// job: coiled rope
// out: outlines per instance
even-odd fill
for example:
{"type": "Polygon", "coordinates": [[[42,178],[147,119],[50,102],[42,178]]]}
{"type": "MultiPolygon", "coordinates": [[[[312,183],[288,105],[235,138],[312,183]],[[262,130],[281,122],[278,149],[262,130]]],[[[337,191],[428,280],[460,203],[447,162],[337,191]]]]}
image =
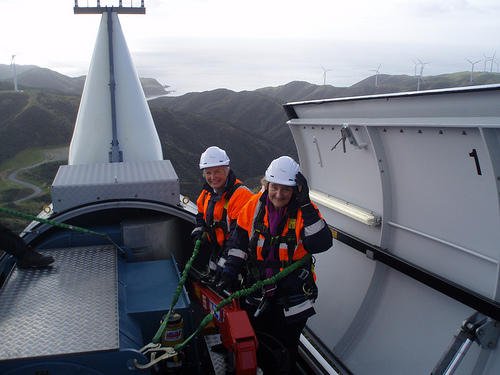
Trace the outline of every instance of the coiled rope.
{"type": "MultiPolygon", "coordinates": [[[[250,295],[265,286],[275,284],[281,279],[285,277],[310,260],[312,256],[311,254],[307,254],[300,259],[270,278],[256,282],[251,287],[235,292],[215,306],[214,310],[207,315],[202,321],[194,333],[191,335],[183,342],[174,346],[174,350],[178,352],[184,348],[190,340],[191,340],[211,322],[216,312],[225,306],[231,303],[235,299],[250,295]]],[[[172,311],[179,298],[182,288],[185,282],[192,263],[198,254],[199,248],[206,237],[206,233],[204,233],[203,237],[196,242],[191,258],[187,263],[173,299],[170,309],[162,324],[153,338],[153,343],[157,344],[160,340],[161,335],[167,324],[172,311]]]]}
{"type": "MultiPolygon", "coordinates": [[[[202,321],[195,332],[191,335],[183,342],[174,346],[174,350],[178,352],[184,348],[190,340],[191,340],[211,322],[216,312],[229,304],[235,299],[250,295],[265,286],[274,284],[291,273],[311,259],[312,254],[307,254],[300,259],[270,278],[256,282],[251,287],[235,292],[228,297],[217,304],[213,311],[206,316],[202,321]]],[[[168,313],[166,317],[152,340],[156,345],[160,340],[161,335],[167,324],[170,316],[179,298],[188,276],[188,272],[198,253],[201,245],[206,238],[206,232],[202,237],[197,240],[191,257],[185,267],[182,276],[175,293],[168,313]]],[[[19,217],[51,225],[62,228],[98,235],[106,238],[121,250],[119,246],[106,234],[97,232],[80,227],[50,220],[0,207],[0,212],[19,217]]]]}
{"type": "Polygon", "coordinates": [[[249,288],[240,290],[235,292],[215,306],[213,311],[204,318],[195,332],[183,342],[174,346],[174,350],[177,351],[182,350],[189,341],[194,337],[207,325],[208,325],[213,318],[216,312],[236,299],[252,294],[264,286],[274,284],[291,273],[311,259],[312,255],[307,253],[306,255],[274,276],[270,278],[256,282],[249,288]]]}
{"type": "Polygon", "coordinates": [[[194,249],[191,257],[187,263],[183,271],[182,276],[175,292],[173,298],[169,311],[157,332],[151,341],[156,344],[160,341],[161,335],[167,324],[171,314],[180,296],[183,287],[187,279],[189,270],[197,255],[199,251],[200,246],[205,240],[207,236],[207,232],[204,232],[201,238],[196,241],[194,249]]]}

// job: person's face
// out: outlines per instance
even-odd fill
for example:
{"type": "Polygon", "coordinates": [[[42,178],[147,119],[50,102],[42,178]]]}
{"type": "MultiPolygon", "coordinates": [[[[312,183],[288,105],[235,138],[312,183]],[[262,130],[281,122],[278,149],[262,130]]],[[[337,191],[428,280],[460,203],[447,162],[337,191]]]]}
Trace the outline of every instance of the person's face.
{"type": "Polygon", "coordinates": [[[275,209],[280,209],[286,206],[290,202],[293,192],[293,187],[279,184],[275,183],[269,183],[268,188],[268,196],[275,209]]]}
{"type": "Polygon", "coordinates": [[[229,172],[229,168],[225,166],[218,166],[214,167],[204,168],[204,176],[208,184],[219,193],[222,191],[226,183],[229,172]]]}

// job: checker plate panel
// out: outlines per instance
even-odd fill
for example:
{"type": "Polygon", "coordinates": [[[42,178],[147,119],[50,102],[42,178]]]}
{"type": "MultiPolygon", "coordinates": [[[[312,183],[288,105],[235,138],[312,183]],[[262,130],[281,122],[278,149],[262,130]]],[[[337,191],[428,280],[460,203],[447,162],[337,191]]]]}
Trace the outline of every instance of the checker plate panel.
{"type": "Polygon", "coordinates": [[[15,267],[0,292],[0,360],[119,349],[119,343],[116,260],[116,251],[114,246],[95,246],[42,251],[55,257],[55,262],[51,268],[22,270],[15,267]]]}

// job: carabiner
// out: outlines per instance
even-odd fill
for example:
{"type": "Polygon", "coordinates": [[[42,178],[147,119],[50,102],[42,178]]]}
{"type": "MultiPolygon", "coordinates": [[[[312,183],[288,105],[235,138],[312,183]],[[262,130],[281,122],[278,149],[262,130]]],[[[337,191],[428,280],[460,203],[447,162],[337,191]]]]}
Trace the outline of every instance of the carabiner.
{"type": "MultiPolygon", "coordinates": [[[[152,352],[151,353],[151,361],[148,363],[144,365],[139,364],[136,358],[135,360],[134,361],[136,368],[141,369],[148,369],[150,368],[159,362],[166,359],[177,356],[178,354],[174,349],[173,347],[160,347],[157,343],[158,347],[156,348],[151,348],[146,351],[152,352]],[[160,357],[156,358],[156,353],[160,353],[158,352],[165,352],[160,357]]],[[[148,347],[149,343],[148,345],[145,347],[148,347]]]]}

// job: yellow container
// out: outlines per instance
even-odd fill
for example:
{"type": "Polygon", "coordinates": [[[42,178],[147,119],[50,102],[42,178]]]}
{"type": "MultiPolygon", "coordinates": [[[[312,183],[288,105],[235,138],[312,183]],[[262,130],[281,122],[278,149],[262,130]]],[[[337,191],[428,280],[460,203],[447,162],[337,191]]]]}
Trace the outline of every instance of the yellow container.
{"type": "MultiPolygon", "coordinates": [[[[170,316],[167,324],[161,336],[161,342],[162,346],[167,347],[172,347],[183,342],[184,341],[183,328],[183,320],[181,315],[175,313],[170,316]]],[[[166,317],[164,314],[162,321],[163,322],[166,317]]]]}

